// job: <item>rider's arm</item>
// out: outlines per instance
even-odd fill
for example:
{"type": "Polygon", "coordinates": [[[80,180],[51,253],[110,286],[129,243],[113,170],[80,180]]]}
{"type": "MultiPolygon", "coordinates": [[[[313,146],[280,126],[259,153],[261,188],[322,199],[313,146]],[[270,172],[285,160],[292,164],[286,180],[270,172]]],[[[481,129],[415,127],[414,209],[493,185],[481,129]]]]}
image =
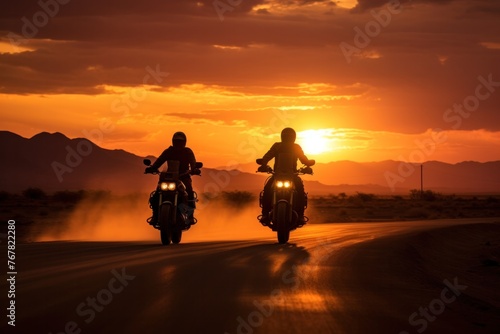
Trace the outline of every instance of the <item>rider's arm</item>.
{"type": "Polygon", "coordinates": [[[190,148],[186,148],[187,154],[188,154],[189,168],[191,171],[196,169],[196,159],[194,153],[190,148]]]}
{"type": "Polygon", "coordinates": [[[273,145],[268,152],[264,155],[262,159],[264,165],[268,163],[271,159],[275,158],[277,154],[278,143],[274,143],[273,145]]]}
{"type": "Polygon", "coordinates": [[[169,153],[169,149],[165,149],[155,162],[151,165],[152,168],[157,170],[164,163],[168,160],[169,153]]]}
{"type": "Polygon", "coordinates": [[[303,164],[307,165],[309,162],[309,160],[304,153],[300,145],[299,144],[295,144],[295,153],[297,157],[303,164]]]}

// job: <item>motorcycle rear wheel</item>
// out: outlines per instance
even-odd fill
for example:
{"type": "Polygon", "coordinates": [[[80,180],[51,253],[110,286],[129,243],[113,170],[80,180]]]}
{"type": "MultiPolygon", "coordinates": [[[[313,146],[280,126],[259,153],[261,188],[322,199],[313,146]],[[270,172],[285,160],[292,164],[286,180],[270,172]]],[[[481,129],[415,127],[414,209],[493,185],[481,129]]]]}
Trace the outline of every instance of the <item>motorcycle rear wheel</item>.
{"type": "Polygon", "coordinates": [[[170,220],[170,215],[171,209],[170,205],[161,205],[159,215],[160,235],[161,241],[163,245],[169,245],[171,241],[170,220]]]}
{"type": "Polygon", "coordinates": [[[287,203],[282,202],[277,204],[277,209],[276,207],[277,212],[276,216],[277,234],[278,241],[280,244],[284,244],[288,242],[290,233],[290,231],[287,225],[288,218],[287,216],[288,210],[287,203]]]}

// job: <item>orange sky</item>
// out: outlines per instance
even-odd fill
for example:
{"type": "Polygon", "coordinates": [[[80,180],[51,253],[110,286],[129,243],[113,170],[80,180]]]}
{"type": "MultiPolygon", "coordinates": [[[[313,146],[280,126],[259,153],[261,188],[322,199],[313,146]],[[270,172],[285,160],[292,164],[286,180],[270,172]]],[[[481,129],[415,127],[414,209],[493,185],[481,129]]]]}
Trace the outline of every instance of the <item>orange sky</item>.
{"type": "Polygon", "coordinates": [[[249,162],[262,155],[287,125],[299,131],[298,141],[309,156],[320,161],[439,160],[449,162],[468,160],[488,161],[500,159],[500,19],[500,3],[488,0],[466,1],[452,0],[403,2],[399,7],[382,0],[337,1],[307,0],[249,0],[226,2],[240,5],[215,9],[213,1],[71,1],[63,5],[52,0],[52,7],[42,8],[35,0],[30,4],[1,3],[0,12],[0,128],[28,137],[42,131],[61,132],[70,137],[87,137],[105,148],[121,148],[140,155],[157,155],[169,144],[172,133],[181,130],[188,134],[188,144],[207,166],[221,166],[249,162]]]}

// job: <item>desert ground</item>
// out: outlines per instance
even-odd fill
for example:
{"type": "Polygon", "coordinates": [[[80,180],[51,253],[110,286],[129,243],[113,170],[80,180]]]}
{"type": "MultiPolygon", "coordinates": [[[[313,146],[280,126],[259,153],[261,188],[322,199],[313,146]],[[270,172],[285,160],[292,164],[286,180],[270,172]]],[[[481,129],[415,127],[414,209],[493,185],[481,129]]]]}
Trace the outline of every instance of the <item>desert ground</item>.
{"type": "MultiPolygon", "coordinates": [[[[3,333],[207,333],[394,333],[497,333],[500,328],[500,293],[497,286],[500,269],[500,225],[498,198],[493,196],[436,198],[430,201],[359,195],[312,198],[308,212],[312,222],[292,233],[289,244],[277,245],[275,233],[256,222],[255,198],[241,194],[222,195],[200,204],[197,213],[200,222],[184,234],[180,245],[161,246],[157,232],[145,223],[149,210],[142,195],[117,196],[106,193],[71,195],[66,193],[35,198],[10,196],[2,199],[2,215],[15,220],[19,237],[16,247],[17,278],[16,283],[16,327],[1,325],[3,333]],[[8,206],[21,198],[26,198],[24,207],[8,206]],[[412,213],[411,209],[428,215],[425,219],[412,213]]],[[[1,292],[8,290],[7,281],[1,281],[1,292]]]]}

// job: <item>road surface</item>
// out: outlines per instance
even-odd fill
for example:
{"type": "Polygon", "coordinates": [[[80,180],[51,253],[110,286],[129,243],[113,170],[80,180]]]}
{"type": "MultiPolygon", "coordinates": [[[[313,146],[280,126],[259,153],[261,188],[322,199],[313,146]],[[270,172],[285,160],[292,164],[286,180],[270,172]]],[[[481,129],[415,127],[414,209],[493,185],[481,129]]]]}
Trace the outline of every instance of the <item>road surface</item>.
{"type": "MultiPolygon", "coordinates": [[[[444,220],[419,222],[357,223],[310,225],[292,233],[289,245],[278,245],[271,231],[263,231],[267,238],[245,240],[190,242],[186,233],[184,243],[162,247],[157,240],[137,242],[36,242],[17,245],[15,295],[15,327],[7,325],[8,318],[4,316],[1,333],[231,333],[500,333],[499,266],[495,261],[500,240],[500,219],[470,220],[444,220]]],[[[5,280],[1,282],[2,295],[9,289],[5,280]]]]}

